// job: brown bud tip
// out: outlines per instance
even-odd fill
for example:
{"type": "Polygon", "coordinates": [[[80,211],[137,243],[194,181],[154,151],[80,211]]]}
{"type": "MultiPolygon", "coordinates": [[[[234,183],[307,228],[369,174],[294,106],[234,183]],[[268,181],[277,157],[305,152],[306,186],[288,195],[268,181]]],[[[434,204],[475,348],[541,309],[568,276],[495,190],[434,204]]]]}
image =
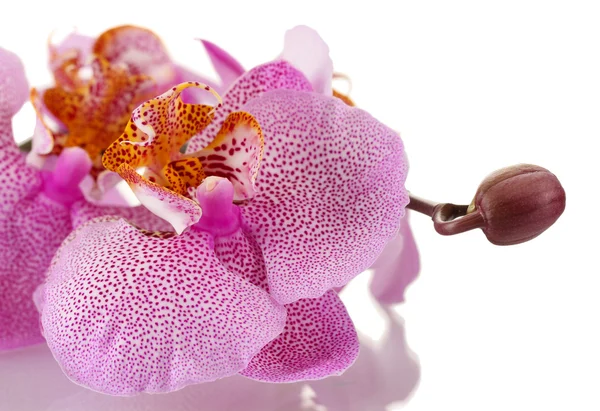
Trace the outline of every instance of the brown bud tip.
{"type": "Polygon", "coordinates": [[[480,185],[467,213],[477,212],[482,216],[484,221],[482,229],[490,242],[497,245],[509,245],[521,243],[533,239],[547,229],[558,219],[565,209],[566,198],[564,190],[556,176],[542,167],[526,164],[521,164],[498,170],[487,177],[480,185]]]}

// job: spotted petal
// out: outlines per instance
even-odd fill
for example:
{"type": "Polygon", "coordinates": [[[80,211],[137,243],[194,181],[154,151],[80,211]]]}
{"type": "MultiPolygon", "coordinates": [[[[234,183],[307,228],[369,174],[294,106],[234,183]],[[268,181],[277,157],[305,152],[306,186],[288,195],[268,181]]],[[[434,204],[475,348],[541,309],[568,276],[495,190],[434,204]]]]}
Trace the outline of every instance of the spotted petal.
{"type": "Polygon", "coordinates": [[[103,57],[113,64],[125,64],[132,74],[139,74],[151,77],[156,83],[161,91],[164,85],[170,85],[174,82],[176,75],[176,70],[160,38],[150,30],[139,27],[127,25],[113,28],[105,32],[98,37],[93,47],[94,53],[103,57]]]}
{"type": "Polygon", "coordinates": [[[196,152],[208,146],[231,113],[241,110],[246,103],[270,90],[283,89],[306,91],[312,91],[312,86],[302,73],[285,61],[276,61],[253,68],[235,81],[223,97],[222,107],[217,110],[211,123],[205,130],[192,138],[189,142],[187,152],[196,152]]]}
{"type": "Polygon", "coordinates": [[[42,189],[42,180],[37,171],[27,166],[24,157],[14,142],[11,121],[12,117],[26,100],[28,95],[28,86],[25,78],[22,64],[14,54],[0,48],[0,187],[1,191],[0,210],[0,287],[2,294],[0,301],[0,350],[14,348],[43,341],[39,331],[38,318],[31,296],[36,286],[41,282],[44,271],[60,243],[70,230],[70,223],[67,217],[68,213],[64,207],[42,196],[36,195],[42,189]]]}
{"type": "Polygon", "coordinates": [[[0,149],[10,148],[14,153],[16,148],[12,134],[11,118],[15,115],[27,99],[29,93],[27,80],[26,80],[23,66],[18,57],[10,51],[0,48],[0,149]]]}
{"type": "Polygon", "coordinates": [[[41,319],[45,337],[51,350],[65,372],[75,382],[108,394],[129,395],[141,392],[153,393],[174,391],[190,384],[209,381],[235,374],[244,369],[258,351],[282,331],[285,320],[285,310],[274,302],[267,293],[224,268],[215,256],[210,234],[192,230],[181,236],[164,238],[139,231],[122,220],[99,219],[81,227],[68,238],[58,252],[49,271],[47,281],[40,293],[41,319]]]}
{"type": "Polygon", "coordinates": [[[389,240],[396,234],[409,197],[404,187],[407,169],[402,142],[397,134],[362,110],[348,106],[339,99],[311,93],[283,90],[275,90],[251,101],[244,108],[258,120],[265,137],[265,149],[260,172],[256,181],[256,196],[241,210],[263,250],[271,294],[281,303],[288,304],[300,299],[319,297],[332,288],[341,286],[371,265],[389,240]]]}
{"type": "Polygon", "coordinates": [[[254,186],[263,152],[264,142],[262,131],[256,119],[246,112],[235,112],[228,116],[218,134],[211,144],[201,151],[189,155],[197,158],[202,165],[203,172],[208,176],[216,176],[226,178],[233,184],[235,190],[234,201],[240,201],[250,199],[254,194],[254,186]]]}
{"type": "Polygon", "coordinates": [[[372,294],[381,304],[394,304],[404,302],[406,288],[417,278],[420,268],[419,255],[414,237],[410,228],[407,213],[401,222],[400,230],[397,236],[388,243],[372,268],[374,272],[370,287],[372,294]]]}
{"type": "Polygon", "coordinates": [[[284,48],[281,58],[287,61],[302,72],[311,83],[314,91],[328,96],[332,95],[333,63],[329,55],[329,48],[316,31],[306,26],[298,26],[286,32],[284,42],[284,48]]]}
{"type": "Polygon", "coordinates": [[[283,333],[265,347],[252,360],[246,369],[240,374],[253,379],[268,382],[290,382],[321,379],[327,377],[341,374],[352,365],[359,352],[359,342],[354,326],[342,302],[333,290],[320,297],[300,300],[286,306],[288,315],[288,319],[283,333]]]}
{"type": "MultiPolygon", "coordinates": [[[[266,346],[252,360],[247,368],[240,374],[256,380],[272,382],[288,382],[319,379],[332,375],[338,375],[352,364],[358,353],[358,341],[356,332],[343,304],[335,292],[331,291],[318,298],[301,300],[286,306],[288,316],[284,331],[274,340],[266,346]]],[[[215,238],[215,252],[220,261],[231,271],[237,273],[256,285],[268,291],[268,286],[262,252],[252,235],[244,230],[239,230],[233,234],[215,238]]]]}

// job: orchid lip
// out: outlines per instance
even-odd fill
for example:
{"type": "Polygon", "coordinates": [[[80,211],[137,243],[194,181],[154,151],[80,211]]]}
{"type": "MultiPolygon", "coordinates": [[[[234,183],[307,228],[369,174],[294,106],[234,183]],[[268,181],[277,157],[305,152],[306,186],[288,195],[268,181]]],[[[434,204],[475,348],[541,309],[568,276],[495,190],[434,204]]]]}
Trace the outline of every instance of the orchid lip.
{"type": "Polygon", "coordinates": [[[218,210],[227,210],[227,217],[220,218],[213,212],[211,217],[206,216],[207,222],[204,229],[229,232],[238,226],[237,209],[231,209],[233,203],[250,199],[254,194],[254,181],[257,175],[264,143],[261,129],[254,117],[244,112],[231,113],[216,134],[212,143],[195,153],[182,154],[181,149],[189,139],[203,130],[212,120],[214,114],[222,105],[221,96],[211,87],[198,82],[186,82],[178,85],[157,97],[147,101],[134,110],[125,131],[103,154],[103,164],[106,169],[118,172],[128,183],[141,202],[155,214],[171,223],[179,234],[188,227],[198,222],[203,214],[201,201],[207,201],[207,207],[211,208],[209,199],[214,193],[209,195],[208,184],[213,188],[224,185],[209,179],[203,189],[199,189],[207,177],[212,177],[230,180],[226,190],[230,207],[225,207],[220,196],[218,202],[223,205],[218,210]],[[184,103],[181,93],[189,88],[202,89],[212,94],[218,102],[213,106],[184,103]],[[221,221],[224,227],[217,228],[217,221],[221,221]],[[198,199],[196,191],[204,193],[198,199]],[[142,175],[138,174],[140,169],[145,169],[142,175]]]}

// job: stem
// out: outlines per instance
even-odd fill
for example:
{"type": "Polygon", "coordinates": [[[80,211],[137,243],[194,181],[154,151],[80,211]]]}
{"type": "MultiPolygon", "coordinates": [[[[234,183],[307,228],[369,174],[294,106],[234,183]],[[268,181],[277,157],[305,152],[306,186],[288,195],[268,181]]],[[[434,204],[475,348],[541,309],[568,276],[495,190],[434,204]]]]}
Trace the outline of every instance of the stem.
{"type": "Polygon", "coordinates": [[[437,232],[442,235],[452,235],[478,228],[483,228],[485,223],[482,214],[477,210],[467,215],[468,205],[457,205],[449,203],[438,203],[409,194],[410,201],[406,208],[408,208],[431,217],[434,223],[434,227],[437,232]]]}
{"type": "Polygon", "coordinates": [[[409,197],[410,201],[406,208],[411,209],[417,212],[424,214],[428,216],[433,217],[436,206],[440,204],[430,200],[424,199],[413,195],[409,193],[409,197]]]}

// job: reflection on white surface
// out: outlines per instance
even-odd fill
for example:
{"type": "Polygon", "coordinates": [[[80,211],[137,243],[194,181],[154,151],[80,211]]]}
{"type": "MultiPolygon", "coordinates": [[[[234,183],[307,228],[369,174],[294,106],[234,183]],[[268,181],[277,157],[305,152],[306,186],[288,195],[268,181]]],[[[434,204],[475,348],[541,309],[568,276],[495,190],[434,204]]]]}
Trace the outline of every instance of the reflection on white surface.
{"type": "Polygon", "coordinates": [[[289,384],[275,384],[261,383],[237,376],[210,383],[195,385],[170,394],[142,395],[134,397],[114,397],[94,392],[74,384],[63,374],[45,344],[11,352],[0,353],[0,411],[240,411],[294,411],[298,410],[359,411],[382,411],[388,405],[405,400],[417,385],[420,373],[418,362],[406,345],[403,320],[394,313],[383,311],[386,325],[383,337],[377,342],[361,336],[361,352],[356,362],[344,375],[310,383],[309,390],[303,383],[289,384]]]}

